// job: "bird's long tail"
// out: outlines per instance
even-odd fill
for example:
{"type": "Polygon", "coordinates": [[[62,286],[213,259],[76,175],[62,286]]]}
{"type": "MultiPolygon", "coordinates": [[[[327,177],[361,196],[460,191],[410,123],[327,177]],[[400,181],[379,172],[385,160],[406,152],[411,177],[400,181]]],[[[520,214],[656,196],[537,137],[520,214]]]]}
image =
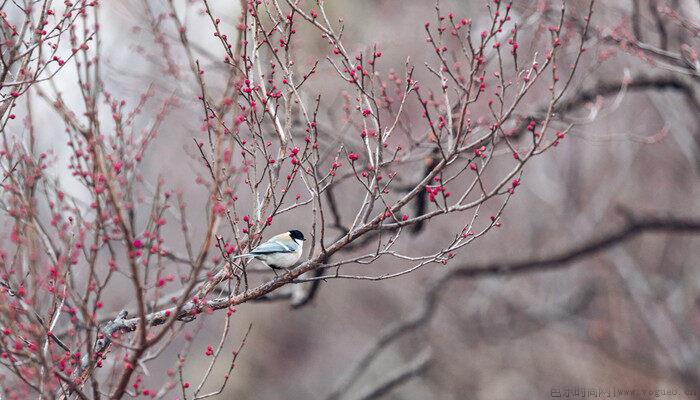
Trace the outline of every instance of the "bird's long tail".
{"type": "Polygon", "coordinates": [[[232,259],[234,259],[248,257],[252,258],[256,256],[255,255],[250,253],[245,253],[247,254],[243,254],[232,257],[232,259]]]}

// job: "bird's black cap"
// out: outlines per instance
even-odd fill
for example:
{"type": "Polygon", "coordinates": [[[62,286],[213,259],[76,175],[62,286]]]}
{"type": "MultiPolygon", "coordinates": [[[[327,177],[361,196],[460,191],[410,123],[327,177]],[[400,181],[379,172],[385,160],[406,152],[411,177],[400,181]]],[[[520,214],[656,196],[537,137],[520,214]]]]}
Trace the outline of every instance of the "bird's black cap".
{"type": "Polygon", "coordinates": [[[303,233],[298,230],[290,230],[289,233],[292,239],[305,241],[303,240],[305,240],[303,233]]]}

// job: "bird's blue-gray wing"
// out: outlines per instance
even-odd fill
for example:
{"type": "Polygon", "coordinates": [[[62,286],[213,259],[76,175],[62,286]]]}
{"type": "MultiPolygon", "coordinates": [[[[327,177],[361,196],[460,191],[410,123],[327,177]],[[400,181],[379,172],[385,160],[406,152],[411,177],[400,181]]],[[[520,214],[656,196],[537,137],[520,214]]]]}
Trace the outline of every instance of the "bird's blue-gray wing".
{"type": "Polygon", "coordinates": [[[290,253],[295,251],[296,249],[293,245],[289,244],[282,243],[277,241],[269,241],[261,244],[250,252],[250,254],[257,255],[275,253],[290,253]]]}

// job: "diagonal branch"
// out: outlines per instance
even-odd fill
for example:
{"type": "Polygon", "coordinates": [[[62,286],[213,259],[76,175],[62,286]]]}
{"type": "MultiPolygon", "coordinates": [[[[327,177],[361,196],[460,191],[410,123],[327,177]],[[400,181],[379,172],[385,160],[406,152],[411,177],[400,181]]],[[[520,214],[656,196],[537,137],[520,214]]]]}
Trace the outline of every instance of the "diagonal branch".
{"type": "MultiPolygon", "coordinates": [[[[445,280],[450,277],[467,278],[517,274],[564,268],[571,263],[629,240],[643,233],[654,233],[695,234],[700,233],[700,217],[685,217],[656,214],[655,215],[637,216],[627,215],[627,224],[598,238],[593,239],[548,256],[517,261],[488,263],[481,265],[467,265],[450,270],[439,280],[445,280]]],[[[149,326],[159,326],[174,318],[186,322],[193,320],[195,316],[207,309],[217,310],[251,301],[272,292],[288,283],[296,276],[315,268],[307,262],[294,271],[278,277],[246,293],[237,296],[216,298],[209,301],[189,301],[179,309],[173,307],[148,314],[146,319],[149,326]]],[[[127,332],[137,330],[138,318],[125,319],[127,313],[123,310],[116,319],[108,323],[103,329],[104,337],[107,338],[118,332],[127,332]]],[[[95,348],[97,354],[102,353],[111,342],[103,339],[95,348]]]]}
{"type": "Polygon", "coordinates": [[[430,349],[425,349],[413,360],[390,374],[382,381],[376,385],[368,389],[362,395],[358,397],[358,400],[367,400],[376,399],[387,394],[400,385],[423,373],[429,365],[431,357],[430,349]]]}

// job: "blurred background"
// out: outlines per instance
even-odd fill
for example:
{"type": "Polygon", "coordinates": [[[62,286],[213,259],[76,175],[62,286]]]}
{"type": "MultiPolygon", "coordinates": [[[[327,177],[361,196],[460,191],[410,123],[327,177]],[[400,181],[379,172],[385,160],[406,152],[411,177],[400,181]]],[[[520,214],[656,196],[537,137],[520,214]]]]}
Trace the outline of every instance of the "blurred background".
{"type": "MultiPolygon", "coordinates": [[[[510,276],[454,280],[442,286],[431,301],[427,295],[446,267],[431,264],[411,274],[385,281],[330,280],[322,282],[307,304],[292,309],[289,301],[250,303],[238,307],[226,347],[237,348],[249,324],[253,327],[221,399],[325,399],[342,387],[342,398],[427,399],[547,399],[571,389],[676,391],[678,399],[700,397],[700,239],[688,235],[646,234],[559,270],[510,276]],[[383,348],[347,387],[342,385],[383,334],[427,310],[428,314],[383,348]],[[370,393],[375,386],[411,366],[415,371],[385,393],[370,393]]],[[[692,0],[596,1],[593,21],[580,68],[564,101],[571,105],[558,116],[576,125],[558,147],[529,162],[522,178],[523,184],[503,214],[502,225],[457,253],[449,267],[545,256],[596,237],[622,224],[621,207],[632,212],[671,212],[681,215],[700,215],[700,182],[699,178],[700,110],[697,60],[700,4],[692,0]]],[[[150,87],[156,100],[143,108],[142,115],[158,113],[162,99],[177,97],[176,112],[168,114],[143,162],[143,182],[154,182],[164,175],[168,186],[183,191],[192,222],[204,217],[207,192],[193,182],[204,174],[192,138],[201,138],[202,111],[196,100],[198,84],[192,75],[172,24],[166,23],[169,10],[165,2],[127,0],[102,4],[102,63],[107,91],[133,105],[150,87]]],[[[415,66],[418,81],[431,79],[423,63],[434,63],[434,50],[425,40],[424,21],[435,21],[435,2],[426,0],[325,0],[326,12],[333,20],[342,17],[345,23],[344,40],[355,51],[366,51],[377,42],[383,52],[382,67],[403,73],[407,57],[415,66]]],[[[199,1],[175,2],[206,73],[211,90],[216,92],[217,73],[224,74],[223,54],[199,1]]],[[[559,2],[536,0],[515,2],[511,16],[523,28],[520,40],[524,61],[537,48],[530,45],[558,18],[559,2]]],[[[194,382],[206,367],[205,348],[219,341],[223,320],[214,312],[188,325],[184,330],[196,334],[183,374],[194,382]]],[[[403,235],[395,247],[400,251],[418,255],[435,250],[472,216],[431,220],[417,235],[403,235]]],[[[310,90],[323,91],[326,125],[341,124],[342,82],[322,78],[336,74],[328,63],[322,62],[310,90]]],[[[491,20],[483,1],[440,1],[441,10],[472,20],[475,33],[491,20]]],[[[46,130],[40,146],[53,148],[60,165],[70,157],[51,112],[37,112],[37,120],[46,130]]],[[[167,378],[164,371],[173,366],[185,339],[179,338],[150,367],[143,386],[159,387],[167,378]]],[[[301,69],[328,54],[327,45],[315,31],[300,27],[304,43],[297,61],[301,69]]],[[[234,2],[211,1],[224,31],[234,33],[240,11],[234,2]]],[[[310,230],[302,209],[275,219],[275,226],[310,230]]],[[[382,259],[358,270],[372,275],[401,269],[391,261],[382,259]]],[[[225,351],[209,384],[217,387],[229,369],[230,351],[225,351]]],[[[67,102],[79,96],[73,78],[55,80],[67,102]]],[[[128,306],[130,298],[116,295],[106,301],[105,315],[128,306]]],[[[568,2],[569,14],[580,22],[588,9],[588,1],[568,2]]],[[[360,199],[338,191],[349,219],[360,199]]],[[[192,223],[192,237],[202,236],[205,224],[192,223]]],[[[541,104],[533,98],[523,112],[537,112],[541,104]]],[[[581,32],[572,20],[566,24],[567,32],[581,32]]],[[[421,110],[414,103],[408,113],[420,117],[421,110]]],[[[174,239],[180,227],[168,226],[174,239]]],[[[363,251],[342,253],[346,259],[363,251]]],[[[636,393],[625,398],[654,397],[636,393]]],[[[511,154],[502,153],[504,168],[511,154]]],[[[74,184],[74,194],[80,196],[81,187],[74,184]]],[[[70,187],[71,179],[57,175],[70,187]]]]}

